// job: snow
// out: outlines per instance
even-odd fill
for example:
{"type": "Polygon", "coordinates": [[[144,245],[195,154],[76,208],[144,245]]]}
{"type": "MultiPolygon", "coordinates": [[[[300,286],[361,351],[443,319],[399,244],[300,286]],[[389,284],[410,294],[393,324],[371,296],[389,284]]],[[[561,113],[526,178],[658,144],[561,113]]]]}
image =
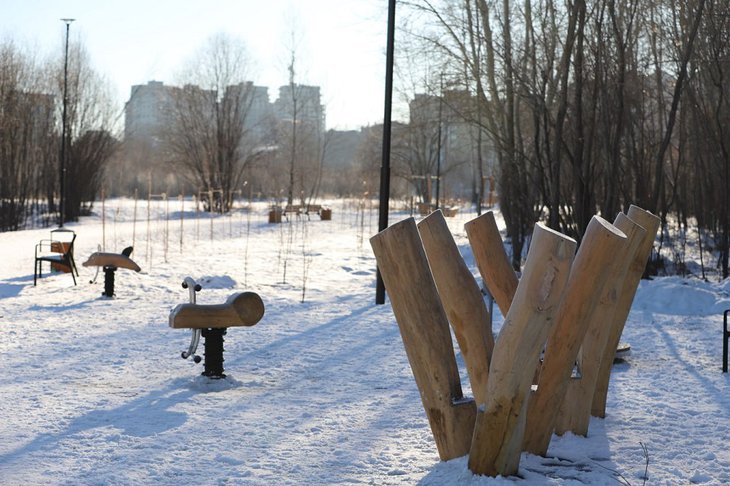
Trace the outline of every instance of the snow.
{"type": "MultiPolygon", "coordinates": [[[[32,271],[34,243],[49,236],[49,228],[0,234],[0,246],[7,257],[0,269],[0,354],[4,363],[0,388],[0,484],[367,484],[476,485],[509,484],[730,484],[730,374],[721,373],[722,311],[730,307],[730,284],[666,277],[641,282],[622,340],[632,344],[632,354],[613,369],[606,419],[592,419],[588,437],[554,436],[546,458],[523,454],[518,478],[485,478],[471,475],[465,457],[440,463],[390,306],[374,306],[375,262],[367,240],[376,231],[377,215],[372,207],[351,201],[332,201],[333,221],[297,220],[279,225],[267,224],[266,204],[211,219],[189,207],[171,210],[154,201],[147,224],[146,201],[135,210],[132,200],[107,201],[103,212],[69,225],[77,234],[78,287],[64,274],[45,274],[34,288],[32,271]],[[267,313],[257,326],[229,328],[225,343],[225,380],[201,378],[202,365],[179,357],[190,341],[190,331],[168,328],[169,310],[189,299],[180,283],[189,275],[203,285],[197,303],[222,303],[233,291],[255,291],[263,298],[267,313]],[[106,251],[119,251],[134,242],[133,258],[144,271],[116,271],[115,299],[102,298],[103,274],[91,285],[95,270],[80,265],[101,244],[106,251]]],[[[475,214],[463,210],[448,223],[471,270],[477,274],[462,225],[475,214]]],[[[465,393],[471,394],[462,359],[458,355],[465,393]]],[[[497,333],[503,319],[495,305],[494,328],[497,333]]],[[[394,211],[391,222],[408,216],[404,211],[394,211]]]]}

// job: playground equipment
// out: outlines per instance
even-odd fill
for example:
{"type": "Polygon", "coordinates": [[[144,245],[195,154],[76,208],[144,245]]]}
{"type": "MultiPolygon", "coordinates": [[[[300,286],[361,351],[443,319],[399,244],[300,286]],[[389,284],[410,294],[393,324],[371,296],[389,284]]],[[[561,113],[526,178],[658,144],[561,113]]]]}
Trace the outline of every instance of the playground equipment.
{"type": "Polygon", "coordinates": [[[186,277],[181,285],[189,291],[189,303],[176,306],[169,315],[169,326],[173,328],[190,328],[192,333],[190,344],[187,351],[182,352],[181,357],[187,360],[191,355],[196,363],[200,362],[201,358],[195,354],[201,336],[206,339],[204,345],[205,353],[204,370],[202,375],[215,379],[225,378],[223,366],[223,342],[228,328],[242,326],[250,327],[258,323],[264,314],[264,304],[258,294],[251,292],[244,292],[231,295],[224,304],[210,305],[196,304],[196,293],[202,289],[191,277],[186,277]]]}
{"type": "Polygon", "coordinates": [[[118,268],[125,268],[136,272],[140,272],[140,268],[130,257],[134,247],[126,247],[120,254],[115,253],[97,252],[93,253],[82,265],[85,267],[94,266],[103,268],[105,277],[104,291],[101,296],[114,297],[115,273],[118,268]]]}
{"type": "Polygon", "coordinates": [[[387,290],[441,460],[445,461],[469,453],[468,466],[473,473],[491,475],[516,475],[522,450],[545,456],[553,432],[586,435],[590,416],[605,416],[605,398],[612,361],[660,220],[650,213],[632,205],[627,214],[620,214],[613,224],[594,215],[579,247],[574,240],[537,223],[520,280],[511,268],[491,211],[467,223],[465,227],[482,278],[506,319],[495,343],[488,314],[475,282],[459,254],[440,211],[435,211],[417,225],[412,217],[395,224],[370,239],[387,290]],[[463,396],[449,328],[450,322],[465,361],[475,400],[463,396]]]}

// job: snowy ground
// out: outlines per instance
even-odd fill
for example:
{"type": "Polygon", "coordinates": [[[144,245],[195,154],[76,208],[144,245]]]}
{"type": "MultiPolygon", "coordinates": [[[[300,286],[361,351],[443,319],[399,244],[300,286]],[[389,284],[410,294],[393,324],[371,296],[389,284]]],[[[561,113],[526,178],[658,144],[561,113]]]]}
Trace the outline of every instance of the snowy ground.
{"type": "MultiPolygon", "coordinates": [[[[554,437],[547,458],[523,455],[519,479],[474,477],[467,470],[466,458],[440,463],[390,306],[374,306],[374,259],[367,240],[375,231],[378,215],[351,202],[334,202],[333,221],[298,221],[275,226],[267,223],[265,205],[212,220],[185,206],[181,227],[179,203],[154,203],[148,225],[146,201],[138,207],[136,225],[131,201],[111,201],[106,205],[104,226],[100,214],[68,226],[78,232],[76,256],[81,276],[77,287],[66,274],[46,275],[33,287],[33,245],[50,230],[0,233],[0,246],[7,257],[0,269],[0,354],[4,363],[0,388],[0,483],[5,484],[385,484],[643,484],[646,465],[642,444],[648,449],[648,484],[730,484],[730,374],[721,374],[721,313],[730,306],[730,284],[668,278],[642,282],[623,338],[632,344],[632,356],[613,370],[606,420],[592,419],[588,437],[554,437]],[[226,337],[226,380],[210,381],[199,376],[203,366],[179,358],[189,341],[189,331],[168,328],[169,310],[188,299],[180,284],[188,274],[203,284],[198,303],[220,303],[234,291],[253,290],[263,297],[267,314],[255,328],[231,328],[226,337]],[[133,242],[142,273],[119,270],[116,276],[116,299],[101,298],[103,275],[92,286],[93,270],[79,266],[102,242],[106,251],[119,251],[133,242]]],[[[448,221],[468,264],[476,272],[462,226],[474,214],[462,214],[448,221]]],[[[397,211],[390,216],[394,222],[408,215],[397,211]]],[[[495,332],[503,320],[496,310],[495,332]]]]}

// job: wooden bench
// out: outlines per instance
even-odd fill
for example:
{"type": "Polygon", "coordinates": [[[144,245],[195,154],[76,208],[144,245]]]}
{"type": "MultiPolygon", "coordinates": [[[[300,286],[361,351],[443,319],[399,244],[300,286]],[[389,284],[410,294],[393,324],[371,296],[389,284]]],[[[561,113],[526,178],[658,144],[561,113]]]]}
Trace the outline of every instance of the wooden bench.
{"type": "Polygon", "coordinates": [[[300,218],[302,214],[306,215],[308,220],[310,220],[313,213],[319,215],[321,220],[331,220],[331,216],[332,212],[330,208],[315,204],[309,204],[307,205],[288,205],[281,209],[280,210],[284,216],[288,219],[289,215],[294,215],[300,218]]]}
{"type": "Polygon", "coordinates": [[[287,205],[286,207],[285,205],[283,212],[284,216],[288,219],[289,215],[293,215],[297,217],[299,217],[302,213],[302,206],[300,205],[287,205]]]}
{"type": "Polygon", "coordinates": [[[306,206],[304,212],[307,216],[309,220],[311,215],[312,214],[316,214],[320,216],[320,220],[331,220],[332,212],[331,208],[320,205],[315,204],[311,204],[306,206]]]}

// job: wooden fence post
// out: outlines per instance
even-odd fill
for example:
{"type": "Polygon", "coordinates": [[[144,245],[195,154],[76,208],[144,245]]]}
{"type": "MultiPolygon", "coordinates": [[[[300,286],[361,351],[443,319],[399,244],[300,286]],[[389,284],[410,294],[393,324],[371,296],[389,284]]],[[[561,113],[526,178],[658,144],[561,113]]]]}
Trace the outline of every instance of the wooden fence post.
{"type": "MultiPolygon", "coordinates": [[[[629,242],[613,263],[611,273],[594,313],[594,317],[588,324],[588,328],[578,358],[578,368],[580,372],[580,379],[570,380],[557,420],[555,430],[556,434],[561,435],[568,431],[581,436],[587,436],[591,413],[591,406],[600,368],[604,355],[619,296],[631,262],[645,234],[645,230],[620,212],[613,224],[627,236],[629,242]]],[[[608,359],[614,360],[612,354],[608,359]]]]}
{"type": "Polygon", "coordinates": [[[503,316],[506,316],[518,285],[518,280],[508,258],[492,211],[489,211],[466,223],[465,228],[480,274],[498,306],[503,316]]]}
{"type": "Polygon", "coordinates": [[[524,448],[529,452],[540,455],[546,454],[555,425],[559,408],[562,404],[575,362],[589,322],[592,316],[610,274],[612,262],[627,243],[627,238],[622,232],[599,216],[593,216],[587,228],[571,269],[563,298],[557,311],[555,326],[549,334],[537,389],[530,399],[527,414],[524,448]]]}
{"type": "Polygon", "coordinates": [[[441,460],[449,460],[468,453],[476,412],[475,401],[463,397],[458,369],[455,358],[448,321],[440,300],[414,219],[409,218],[391,226],[374,236],[370,240],[400,331],[409,361],[436,444],[441,460]]]}
{"type": "Polygon", "coordinates": [[[449,321],[453,329],[467,368],[475,400],[478,405],[485,403],[490,362],[494,346],[494,340],[491,327],[491,320],[479,287],[461,256],[441,210],[435,210],[417,225],[436,286],[449,321]]]}
{"type": "Polygon", "coordinates": [[[136,245],[136,228],[137,216],[138,194],[138,190],[139,189],[135,188],[134,193],[134,202],[133,215],[132,244],[133,249],[136,245]]]}
{"type": "Polygon", "coordinates": [[[488,384],[486,405],[478,410],[469,459],[469,469],[476,474],[499,475],[513,475],[517,473],[522,446],[526,416],[526,410],[534,373],[539,361],[539,356],[561,299],[576,249],[576,241],[537,223],[535,227],[523,276],[518,285],[494,350],[488,384]]]}
{"type": "Polygon", "coordinates": [[[103,185],[101,189],[102,221],[102,251],[105,251],[106,247],[106,232],[105,223],[106,219],[105,214],[106,216],[105,205],[105,191],[103,185]]]}
{"type": "Polygon", "coordinates": [[[631,204],[627,217],[645,229],[643,238],[627,272],[617,303],[614,317],[599,371],[592,403],[591,416],[605,417],[607,394],[613,360],[622,333],[637,289],[641,278],[644,272],[660,223],[660,219],[651,213],[631,204]]]}

